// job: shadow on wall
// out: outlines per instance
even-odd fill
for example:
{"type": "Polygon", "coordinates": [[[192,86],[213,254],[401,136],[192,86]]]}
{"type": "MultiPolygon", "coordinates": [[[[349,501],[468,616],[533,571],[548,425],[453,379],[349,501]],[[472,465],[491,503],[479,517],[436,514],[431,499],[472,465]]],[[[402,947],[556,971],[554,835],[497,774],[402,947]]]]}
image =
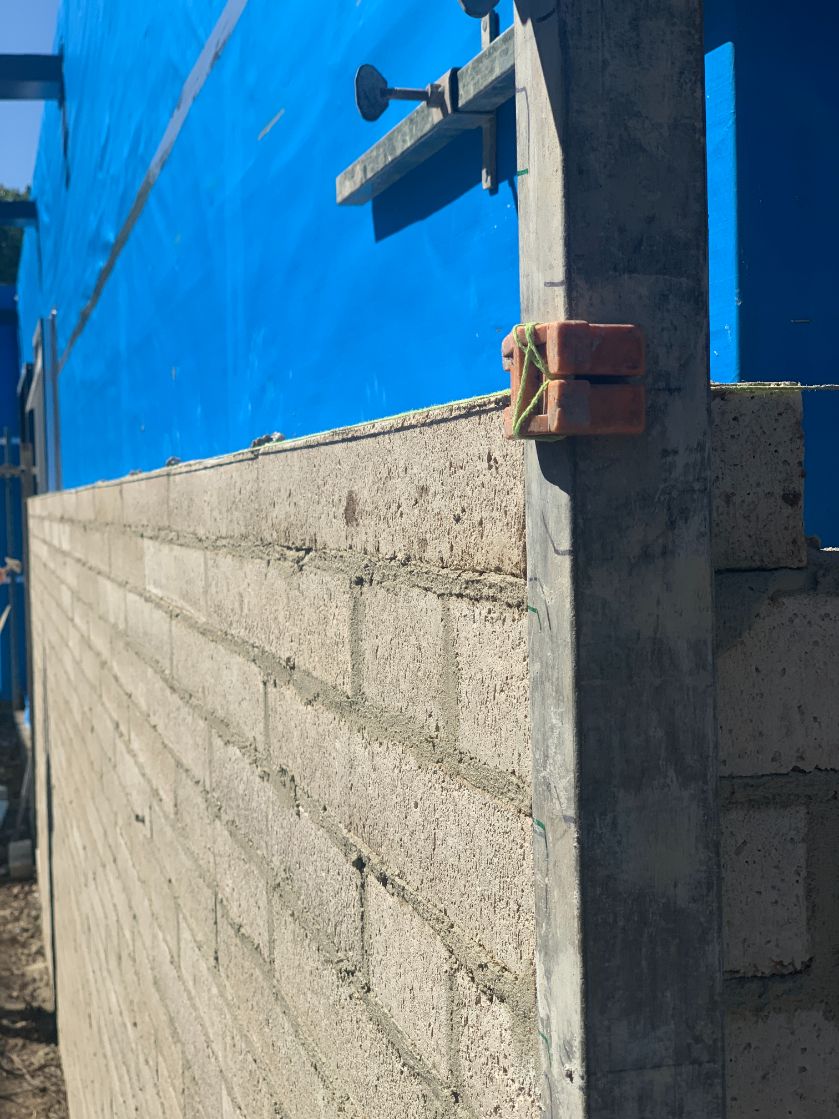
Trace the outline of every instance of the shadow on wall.
{"type": "MultiPolygon", "coordinates": [[[[372,201],[375,238],[378,243],[443,209],[482,182],[482,130],[478,128],[458,136],[444,148],[372,201]]],[[[497,173],[500,191],[510,190],[517,213],[515,104],[512,99],[498,110],[497,173]]]]}

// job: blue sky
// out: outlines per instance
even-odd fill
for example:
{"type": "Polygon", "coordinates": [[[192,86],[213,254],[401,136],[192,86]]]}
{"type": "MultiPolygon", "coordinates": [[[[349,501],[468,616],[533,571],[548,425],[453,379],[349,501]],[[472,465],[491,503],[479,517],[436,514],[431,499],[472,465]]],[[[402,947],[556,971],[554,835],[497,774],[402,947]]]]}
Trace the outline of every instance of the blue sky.
{"type": "MultiPolygon", "coordinates": [[[[16,103],[0,102],[0,184],[22,188],[31,182],[43,105],[37,101],[16,103]]],[[[59,0],[0,0],[0,53],[48,53],[52,51],[59,0]]]]}

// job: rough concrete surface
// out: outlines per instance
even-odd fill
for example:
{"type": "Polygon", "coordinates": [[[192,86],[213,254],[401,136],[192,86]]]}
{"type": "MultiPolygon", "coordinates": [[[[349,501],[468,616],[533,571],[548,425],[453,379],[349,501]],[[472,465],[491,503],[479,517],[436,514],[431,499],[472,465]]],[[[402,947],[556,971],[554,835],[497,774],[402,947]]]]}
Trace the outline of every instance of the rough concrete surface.
{"type": "MultiPolygon", "coordinates": [[[[534,937],[521,451],[500,438],[499,404],[491,402],[411,417],[75,492],[45,495],[32,502],[33,685],[40,813],[46,814],[48,758],[52,798],[59,1021],[72,1116],[333,1119],[536,1117],[540,1107],[540,1048],[534,1008],[534,937]]],[[[751,1101],[770,1098],[781,1046],[813,1045],[813,1057],[788,1091],[828,1100],[836,984],[828,942],[831,841],[835,834],[835,741],[831,736],[832,577],[823,554],[802,572],[732,572],[718,576],[719,686],[727,840],[731,1117],[758,1115],[751,1101]]],[[[718,465],[739,515],[718,523],[717,554],[733,567],[797,564],[801,509],[782,549],[773,535],[800,460],[800,432],[792,419],[764,424],[757,400],[729,425],[739,441],[786,440],[758,503],[737,494],[738,456],[718,465]]],[[[743,403],[728,393],[715,401],[715,417],[743,403]]],[[[38,850],[42,881],[48,881],[47,848],[38,850]]]]}

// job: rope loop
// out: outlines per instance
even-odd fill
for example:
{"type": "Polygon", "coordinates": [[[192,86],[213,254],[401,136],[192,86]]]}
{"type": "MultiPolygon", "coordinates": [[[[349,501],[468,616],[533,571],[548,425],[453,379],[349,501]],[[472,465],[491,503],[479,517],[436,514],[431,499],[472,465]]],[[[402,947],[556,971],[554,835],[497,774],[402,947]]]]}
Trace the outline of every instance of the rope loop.
{"type": "Polygon", "coordinates": [[[535,331],[538,324],[534,322],[518,324],[514,329],[513,334],[514,341],[524,355],[523,365],[519,388],[513,410],[512,432],[515,439],[521,438],[521,428],[537,408],[550,380],[557,379],[551,375],[538,351],[535,339],[535,331]],[[522,409],[528,374],[532,362],[542,375],[542,382],[527,407],[522,409]],[[525,336],[525,343],[521,339],[519,333],[523,328],[525,336]]]}

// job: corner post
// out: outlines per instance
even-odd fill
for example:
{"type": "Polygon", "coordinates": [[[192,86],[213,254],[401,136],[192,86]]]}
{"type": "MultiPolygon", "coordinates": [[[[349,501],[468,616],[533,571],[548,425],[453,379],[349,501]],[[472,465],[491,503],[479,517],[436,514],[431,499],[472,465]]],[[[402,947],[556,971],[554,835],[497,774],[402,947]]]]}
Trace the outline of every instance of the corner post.
{"type": "Polygon", "coordinates": [[[581,438],[528,444],[525,454],[537,913],[537,984],[545,1073],[545,1114],[552,1119],[718,1119],[724,1116],[716,730],[714,694],[710,511],[707,250],[701,0],[516,0],[516,74],[522,319],[529,322],[569,319],[641,325],[647,342],[647,433],[637,438],[581,438]]]}

